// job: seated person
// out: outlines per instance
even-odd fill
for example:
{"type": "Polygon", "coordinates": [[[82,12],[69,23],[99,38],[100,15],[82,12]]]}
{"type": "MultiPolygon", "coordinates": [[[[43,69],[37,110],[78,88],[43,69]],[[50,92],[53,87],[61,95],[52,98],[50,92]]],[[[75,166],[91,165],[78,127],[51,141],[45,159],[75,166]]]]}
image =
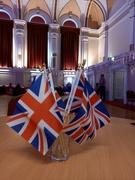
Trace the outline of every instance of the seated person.
{"type": "Polygon", "coordinates": [[[69,81],[66,86],[66,92],[70,93],[71,89],[71,83],[69,81]]]}
{"type": "Polygon", "coordinates": [[[9,83],[8,90],[8,94],[11,95],[13,94],[13,88],[12,83],[9,83]]]}
{"type": "Polygon", "coordinates": [[[20,93],[21,87],[19,83],[18,83],[14,89],[13,90],[13,96],[18,96],[20,93]]]}

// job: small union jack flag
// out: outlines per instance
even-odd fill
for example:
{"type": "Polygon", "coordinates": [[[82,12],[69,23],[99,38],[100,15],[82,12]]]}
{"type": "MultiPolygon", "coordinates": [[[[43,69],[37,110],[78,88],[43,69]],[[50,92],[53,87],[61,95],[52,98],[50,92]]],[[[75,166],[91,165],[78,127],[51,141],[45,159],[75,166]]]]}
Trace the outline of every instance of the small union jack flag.
{"type": "Polygon", "coordinates": [[[62,129],[65,131],[66,135],[67,134],[78,143],[81,144],[89,139],[89,138],[92,139],[96,136],[96,133],[98,129],[104,126],[110,122],[110,118],[109,114],[100,98],[96,93],[87,80],[85,79],[83,94],[81,107],[80,108],[77,114],[71,122],[62,129]]]}
{"type": "Polygon", "coordinates": [[[12,117],[8,120],[7,125],[17,132],[20,135],[27,141],[31,144],[40,152],[44,155],[46,154],[46,153],[53,143],[58,136],[61,131],[63,126],[63,122],[62,117],[58,109],[57,103],[52,92],[50,85],[49,85],[46,73],[42,73],[31,86],[30,88],[22,97],[17,103],[15,111],[12,117]]]}

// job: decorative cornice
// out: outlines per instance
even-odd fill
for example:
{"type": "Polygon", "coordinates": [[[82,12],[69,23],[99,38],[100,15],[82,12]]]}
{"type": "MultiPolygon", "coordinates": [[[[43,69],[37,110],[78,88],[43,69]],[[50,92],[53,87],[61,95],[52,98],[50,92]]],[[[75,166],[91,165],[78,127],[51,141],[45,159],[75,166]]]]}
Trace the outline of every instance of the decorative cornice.
{"type": "Polygon", "coordinates": [[[82,42],[88,42],[88,36],[84,35],[82,37],[82,42]]]}
{"type": "Polygon", "coordinates": [[[60,27],[60,25],[58,24],[49,24],[50,28],[53,29],[58,30],[60,27]]]}
{"type": "Polygon", "coordinates": [[[124,15],[126,11],[129,10],[132,4],[133,2],[134,4],[134,0],[129,0],[131,1],[128,1],[116,12],[113,16],[108,19],[108,26],[111,25],[115,20],[116,22],[116,19],[120,17],[124,12],[124,15]]]}
{"type": "Polygon", "coordinates": [[[58,33],[54,32],[52,32],[51,35],[52,38],[55,39],[58,37],[58,33]]]}
{"type": "Polygon", "coordinates": [[[66,75],[73,75],[73,77],[76,73],[76,71],[74,70],[52,70],[52,75],[58,76],[59,75],[63,75],[61,76],[66,75]]]}
{"type": "Polygon", "coordinates": [[[86,27],[81,27],[81,31],[83,36],[85,35],[86,36],[95,38],[99,38],[99,31],[97,30],[86,27]]]}
{"type": "Polygon", "coordinates": [[[19,35],[24,36],[24,30],[22,29],[16,29],[16,34],[19,35]]]}
{"type": "Polygon", "coordinates": [[[81,32],[84,33],[90,33],[91,29],[92,28],[85,27],[81,27],[81,32]]]}
{"type": "Polygon", "coordinates": [[[14,22],[16,25],[25,25],[26,23],[26,21],[18,19],[15,19],[14,22]]]}

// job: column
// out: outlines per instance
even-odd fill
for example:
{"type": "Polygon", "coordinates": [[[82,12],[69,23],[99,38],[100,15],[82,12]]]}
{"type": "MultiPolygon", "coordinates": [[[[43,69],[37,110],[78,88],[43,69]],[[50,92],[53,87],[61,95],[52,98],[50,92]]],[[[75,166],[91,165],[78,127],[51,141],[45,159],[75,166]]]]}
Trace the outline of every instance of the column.
{"type": "Polygon", "coordinates": [[[109,92],[109,100],[112,101],[113,101],[113,92],[114,94],[113,89],[113,80],[114,82],[113,76],[113,72],[114,74],[113,69],[109,68],[109,90],[108,88],[109,92]]]}
{"type": "Polygon", "coordinates": [[[106,22],[103,22],[102,25],[103,32],[104,46],[104,55],[103,60],[106,60],[108,57],[108,26],[106,22]]]}
{"type": "Polygon", "coordinates": [[[56,24],[50,24],[49,41],[50,39],[49,43],[50,41],[49,48],[49,55],[48,64],[50,68],[51,66],[51,69],[55,69],[59,70],[60,68],[60,48],[61,44],[60,46],[59,30],[60,25],[56,24]]]}
{"type": "Polygon", "coordinates": [[[14,50],[13,54],[14,52],[13,58],[14,56],[13,61],[13,66],[23,68],[21,67],[26,67],[27,65],[25,57],[26,53],[25,55],[25,50],[26,42],[25,44],[26,39],[25,34],[25,26],[26,22],[22,20],[15,20],[14,23],[14,50]]]}
{"type": "Polygon", "coordinates": [[[130,68],[129,64],[125,64],[124,67],[124,104],[127,104],[127,100],[126,93],[127,90],[131,89],[131,66],[130,68]]]}
{"type": "Polygon", "coordinates": [[[130,25],[130,31],[129,29],[130,32],[129,34],[130,38],[129,36],[130,43],[129,41],[130,45],[130,48],[129,46],[130,51],[135,50],[135,7],[133,7],[130,11],[129,15],[130,25]]]}
{"type": "Polygon", "coordinates": [[[96,81],[96,73],[94,69],[93,74],[93,84],[92,85],[94,89],[96,83],[99,83],[97,82],[96,81]]]}
{"type": "Polygon", "coordinates": [[[84,59],[86,60],[86,64],[85,67],[88,67],[88,43],[89,45],[88,39],[90,31],[90,28],[82,27],[81,30],[82,34],[81,39],[81,46],[82,44],[81,49],[81,57],[80,55],[81,59],[80,62],[81,64],[84,59]]]}

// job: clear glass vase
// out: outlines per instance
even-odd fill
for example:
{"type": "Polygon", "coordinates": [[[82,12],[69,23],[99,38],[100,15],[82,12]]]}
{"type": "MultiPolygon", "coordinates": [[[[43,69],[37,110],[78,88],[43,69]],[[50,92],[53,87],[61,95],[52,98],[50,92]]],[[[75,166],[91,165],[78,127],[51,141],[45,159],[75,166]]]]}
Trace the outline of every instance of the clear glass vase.
{"type": "Polygon", "coordinates": [[[70,144],[70,140],[68,135],[67,135],[63,132],[60,133],[60,134],[53,144],[51,148],[51,159],[54,161],[60,162],[68,160],[69,156],[70,144]]]}

